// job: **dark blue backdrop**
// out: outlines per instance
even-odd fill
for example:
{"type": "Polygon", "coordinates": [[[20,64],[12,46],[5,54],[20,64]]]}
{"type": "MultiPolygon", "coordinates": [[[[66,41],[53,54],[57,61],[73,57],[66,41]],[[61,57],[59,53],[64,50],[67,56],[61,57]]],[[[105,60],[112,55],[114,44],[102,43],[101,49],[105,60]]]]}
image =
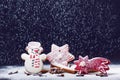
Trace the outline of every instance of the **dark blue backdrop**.
{"type": "Polygon", "coordinates": [[[108,58],[113,62],[111,63],[120,63],[120,18],[120,11],[119,0],[0,0],[0,65],[14,65],[18,64],[19,65],[23,64],[24,61],[21,60],[20,55],[24,52],[26,52],[25,49],[26,46],[29,41],[37,41],[41,42],[42,45],[46,54],[51,51],[50,50],[51,44],[54,43],[60,46],[65,44],[69,44],[70,48],[70,52],[75,55],[76,59],[79,58],[76,56],[80,55],[84,56],[87,55],[91,58],[96,56],[100,56],[108,58]]]}

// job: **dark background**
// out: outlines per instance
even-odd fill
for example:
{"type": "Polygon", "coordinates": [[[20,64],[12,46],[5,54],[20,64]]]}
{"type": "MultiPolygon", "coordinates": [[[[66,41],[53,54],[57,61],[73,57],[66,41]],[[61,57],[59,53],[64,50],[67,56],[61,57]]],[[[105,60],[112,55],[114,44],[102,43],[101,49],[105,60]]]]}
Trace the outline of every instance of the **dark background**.
{"type": "Polygon", "coordinates": [[[42,45],[46,54],[51,51],[50,50],[51,44],[54,43],[60,46],[61,46],[67,43],[70,47],[70,52],[75,55],[76,59],[77,59],[79,54],[83,56],[87,55],[91,58],[98,56],[104,57],[110,59],[112,63],[120,63],[120,11],[119,0],[0,0],[0,65],[21,65],[25,62],[23,61],[22,61],[20,57],[22,53],[26,52],[25,49],[26,46],[29,41],[37,41],[41,42],[42,45]]]}

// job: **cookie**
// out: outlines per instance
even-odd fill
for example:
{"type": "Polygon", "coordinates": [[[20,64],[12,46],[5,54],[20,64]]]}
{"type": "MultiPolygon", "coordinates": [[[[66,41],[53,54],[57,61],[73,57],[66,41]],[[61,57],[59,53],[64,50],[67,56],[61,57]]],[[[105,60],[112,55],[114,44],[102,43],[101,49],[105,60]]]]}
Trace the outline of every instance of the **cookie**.
{"type": "Polygon", "coordinates": [[[49,60],[52,65],[53,63],[53,65],[57,63],[58,64],[65,65],[66,66],[69,64],[67,63],[71,61],[75,58],[69,51],[69,49],[68,44],[66,44],[60,47],[54,44],[52,44],[51,51],[51,52],[47,54],[47,60],[49,60]]]}
{"type": "Polygon", "coordinates": [[[40,43],[39,42],[35,42],[31,41],[33,42],[29,42],[27,47],[26,48],[26,49],[28,53],[29,54],[23,53],[21,56],[21,58],[26,61],[25,62],[24,64],[26,72],[33,74],[36,73],[40,73],[38,72],[42,71],[43,66],[43,62],[46,58],[46,55],[45,54],[41,54],[41,53],[43,50],[43,48],[42,48],[40,43]]]}

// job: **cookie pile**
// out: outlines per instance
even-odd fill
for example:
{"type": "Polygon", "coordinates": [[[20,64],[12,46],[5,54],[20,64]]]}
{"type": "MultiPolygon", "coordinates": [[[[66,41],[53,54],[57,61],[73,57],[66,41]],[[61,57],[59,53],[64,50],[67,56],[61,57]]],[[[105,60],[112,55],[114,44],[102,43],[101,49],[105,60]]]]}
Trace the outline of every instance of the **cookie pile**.
{"type": "Polygon", "coordinates": [[[107,58],[98,57],[90,59],[89,60],[88,56],[83,57],[80,55],[78,60],[72,61],[75,59],[74,55],[72,55],[69,51],[69,46],[70,45],[66,44],[60,47],[54,44],[51,45],[51,52],[50,52],[47,54],[40,54],[43,52],[43,48],[42,48],[40,43],[38,42],[33,41],[29,42],[26,48],[26,50],[28,54],[24,53],[21,56],[22,59],[25,60],[25,65],[24,63],[25,69],[25,73],[28,74],[38,74],[43,71],[43,61],[48,60],[50,62],[51,68],[45,72],[48,72],[52,74],[62,74],[59,76],[64,76],[63,72],[64,74],[65,72],[75,74],[75,73],[79,74],[76,76],[84,76],[82,75],[87,74],[90,72],[96,71],[101,73],[96,75],[99,76],[107,76],[107,72],[105,71],[109,70],[108,64],[110,64],[110,60],[106,59],[107,58]],[[73,63],[70,67],[69,61],[70,62],[73,61],[73,63]]]}

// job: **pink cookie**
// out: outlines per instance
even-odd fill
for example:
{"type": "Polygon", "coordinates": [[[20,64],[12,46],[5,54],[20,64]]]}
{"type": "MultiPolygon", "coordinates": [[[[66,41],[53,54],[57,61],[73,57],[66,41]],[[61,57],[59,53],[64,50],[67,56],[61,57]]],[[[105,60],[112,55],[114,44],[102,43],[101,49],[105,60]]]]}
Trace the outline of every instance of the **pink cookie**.
{"type": "Polygon", "coordinates": [[[77,70],[79,74],[86,74],[90,72],[91,71],[98,71],[102,73],[100,74],[107,74],[106,70],[109,70],[108,64],[110,64],[110,61],[108,59],[100,57],[92,58],[93,59],[88,59],[88,56],[82,57],[83,56],[79,56],[79,59],[75,61],[74,62],[75,66],[76,65],[75,69],[77,70]]]}
{"type": "Polygon", "coordinates": [[[66,66],[69,64],[67,63],[71,61],[75,58],[74,57],[69,51],[69,49],[68,44],[66,44],[60,47],[54,44],[52,44],[51,52],[47,54],[47,58],[50,62],[52,65],[57,64],[58,64],[66,66]]]}

